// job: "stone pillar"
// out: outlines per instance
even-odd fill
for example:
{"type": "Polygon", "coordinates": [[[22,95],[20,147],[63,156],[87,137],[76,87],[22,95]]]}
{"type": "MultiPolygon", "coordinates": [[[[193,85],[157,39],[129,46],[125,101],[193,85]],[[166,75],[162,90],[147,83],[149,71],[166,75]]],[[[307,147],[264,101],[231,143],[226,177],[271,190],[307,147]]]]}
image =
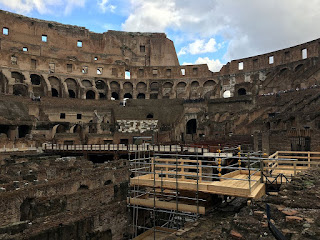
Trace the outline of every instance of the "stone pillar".
{"type": "Polygon", "coordinates": [[[10,126],[10,128],[8,132],[8,136],[10,140],[14,140],[18,138],[19,137],[18,132],[19,134],[18,130],[18,126],[10,126]]]}

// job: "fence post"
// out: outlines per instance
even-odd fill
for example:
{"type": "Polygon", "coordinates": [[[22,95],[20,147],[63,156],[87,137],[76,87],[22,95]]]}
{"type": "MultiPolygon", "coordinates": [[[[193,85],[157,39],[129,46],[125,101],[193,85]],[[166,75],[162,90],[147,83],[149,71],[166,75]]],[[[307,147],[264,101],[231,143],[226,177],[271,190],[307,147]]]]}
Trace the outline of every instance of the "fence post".
{"type": "Polygon", "coordinates": [[[310,165],[311,159],[311,155],[309,151],[308,153],[308,168],[310,168],[311,164],[310,165]]]}

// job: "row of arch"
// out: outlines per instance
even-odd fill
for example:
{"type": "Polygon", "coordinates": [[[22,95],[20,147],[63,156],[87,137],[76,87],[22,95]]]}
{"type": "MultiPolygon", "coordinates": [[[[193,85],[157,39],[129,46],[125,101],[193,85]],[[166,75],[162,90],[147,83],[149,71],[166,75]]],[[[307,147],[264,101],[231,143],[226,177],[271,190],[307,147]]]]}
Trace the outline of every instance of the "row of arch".
{"type": "Polygon", "coordinates": [[[33,73],[27,78],[25,75],[19,72],[11,72],[10,81],[7,80],[6,76],[0,77],[1,93],[8,93],[9,82],[13,87],[12,94],[26,96],[32,92],[37,96],[67,97],[71,98],[94,99],[108,99],[135,98],[139,99],[152,98],[201,98],[214,96],[218,97],[220,88],[214,80],[208,80],[202,83],[202,82],[195,80],[190,82],[186,81],[175,82],[174,80],[162,81],[149,81],[151,82],[142,81],[135,83],[128,81],[123,82],[115,80],[86,80],[88,79],[78,80],[74,78],[67,78],[63,80],[56,76],[51,75],[46,79],[41,75],[33,73]]]}

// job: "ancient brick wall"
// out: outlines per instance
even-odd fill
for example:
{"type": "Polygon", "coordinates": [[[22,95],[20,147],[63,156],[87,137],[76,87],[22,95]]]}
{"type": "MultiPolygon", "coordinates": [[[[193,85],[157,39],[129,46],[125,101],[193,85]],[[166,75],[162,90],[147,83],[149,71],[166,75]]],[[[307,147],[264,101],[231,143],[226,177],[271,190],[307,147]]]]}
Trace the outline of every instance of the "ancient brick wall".
{"type": "MultiPolygon", "coordinates": [[[[75,225],[88,223],[90,227],[82,231],[77,239],[85,239],[86,231],[94,236],[95,235],[110,231],[113,239],[122,239],[122,234],[126,232],[127,221],[126,210],[126,195],[129,173],[128,169],[124,161],[117,161],[117,163],[103,164],[95,166],[90,162],[86,160],[81,160],[74,158],[65,158],[42,156],[44,157],[25,157],[8,160],[5,164],[0,166],[1,174],[0,184],[1,190],[1,218],[0,229],[6,229],[7,234],[13,226],[22,221],[26,221],[31,224],[24,225],[22,222],[19,230],[15,235],[15,239],[19,239],[23,236],[34,237],[37,239],[50,239],[46,238],[35,237],[39,235],[44,236],[46,232],[57,232],[60,226],[68,228],[70,233],[76,234],[75,225]]],[[[62,238],[53,238],[56,239],[68,239],[67,235],[62,238]]],[[[0,230],[0,235],[4,232],[0,230]]]]}

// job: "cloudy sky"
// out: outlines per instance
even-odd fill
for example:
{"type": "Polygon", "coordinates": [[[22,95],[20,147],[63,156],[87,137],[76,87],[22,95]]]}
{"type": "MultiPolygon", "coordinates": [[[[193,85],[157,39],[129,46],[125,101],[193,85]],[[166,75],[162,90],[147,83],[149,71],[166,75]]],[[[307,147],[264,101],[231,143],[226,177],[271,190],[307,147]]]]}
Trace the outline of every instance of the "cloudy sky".
{"type": "Polygon", "coordinates": [[[320,0],[195,0],[55,0],[0,0],[0,9],[22,14],[27,16],[69,24],[83,26],[95,32],[104,32],[108,30],[115,30],[149,32],[165,32],[169,38],[174,41],[180,64],[194,64],[207,63],[211,71],[218,71],[222,65],[231,60],[265,53],[309,41],[320,37],[320,29],[317,25],[320,21],[320,0]]]}

